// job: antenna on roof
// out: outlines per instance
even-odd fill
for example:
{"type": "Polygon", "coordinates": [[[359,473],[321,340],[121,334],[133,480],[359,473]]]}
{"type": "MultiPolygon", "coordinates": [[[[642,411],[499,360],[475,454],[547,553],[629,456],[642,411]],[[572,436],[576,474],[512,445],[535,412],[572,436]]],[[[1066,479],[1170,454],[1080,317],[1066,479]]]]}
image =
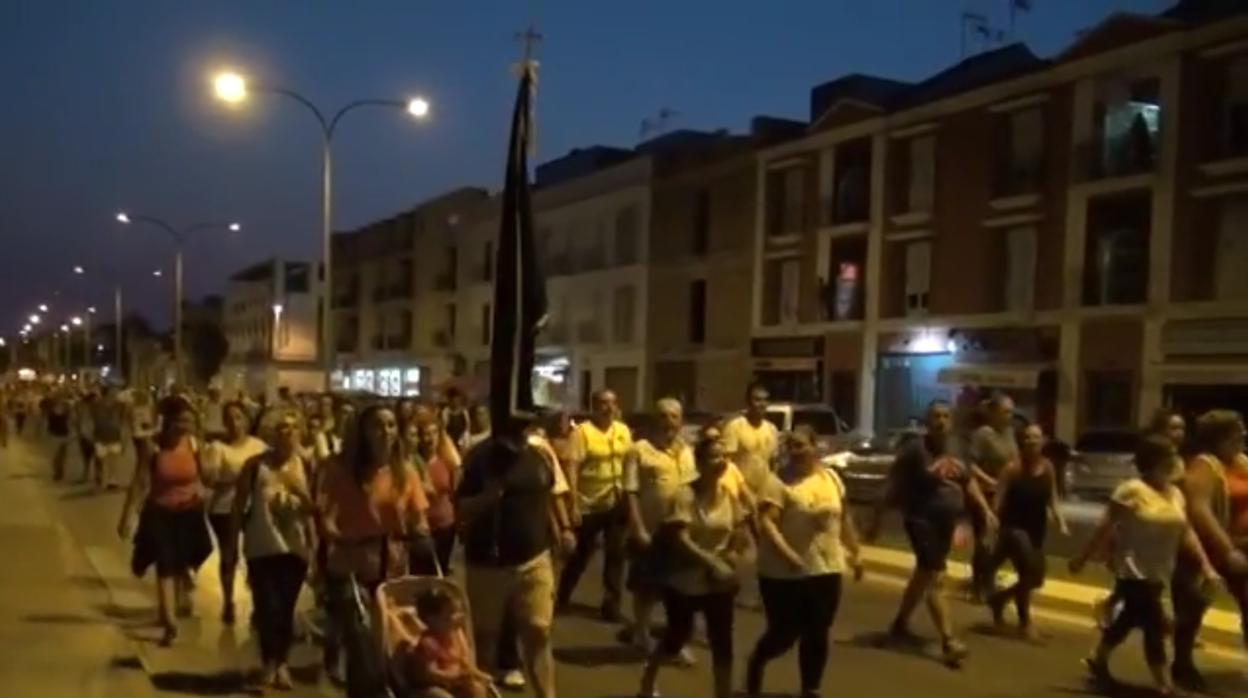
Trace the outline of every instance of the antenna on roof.
{"type": "Polygon", "coordinates": [[[1007,0],[1009,7],[1009,34],[1012,40],[1016,35],[1016,22],[1018,13],[1022,12],[1025,13],[1032,11],[1033,5],[1032,0],[1007,0]]]}
{"type": "Polygon", "coordinates": [[[981,50],[985,50],[992,47],[994,43],[1002,43],[1005,38],[1005,32],[994,28],[990,23],[986,15],[972,11],[965,11],[960,15],[961,27],[961,58],[966,58],[974,40],[979,39],[981,50]]]}
{"type": "Polygon", "coordinates": [[[669,130],[670,123],[675,117],[679,116],[679,112],[668,107],[663,107],[653,116],[647,117],[642,119],[640,127],[640,139],[644,141],[649,136],[653,134],[660,134],[669,130]]]}

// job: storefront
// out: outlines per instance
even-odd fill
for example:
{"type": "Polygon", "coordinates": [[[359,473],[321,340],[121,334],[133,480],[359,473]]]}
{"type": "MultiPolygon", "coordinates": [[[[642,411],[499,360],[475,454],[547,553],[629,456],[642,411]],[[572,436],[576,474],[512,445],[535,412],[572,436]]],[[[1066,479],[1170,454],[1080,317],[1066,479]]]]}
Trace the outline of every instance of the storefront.
{"type": "Polygon", "coordinates": [[[755,379],[767,388],[773,401],[801,403],[822,403],[824,398],[823,363],[824,351],[824,339],[820,337],[794,337],[796,338],[754,339],[752,345],[752,369],[755,379]]]}
{"type": "Polygon", "coordinates": [[[1248,319],[1234,318],[1174,320],[1162,327],[1161,352],[1164,358],[1163,364],[1157,368],[1162,403],[1191,417],[1212,409],[1232,409],[1248,415],[1248,319]]]}
{"type": "Polygon", "coordinates": [[[368,367],[353,367],[344,371],[338,371],[333,374],[333,385],[342,390],[369,393],[384,397],[415,397],[421,395],[423,370],[417,366],[387,366],[378,368],[368,367]]]}

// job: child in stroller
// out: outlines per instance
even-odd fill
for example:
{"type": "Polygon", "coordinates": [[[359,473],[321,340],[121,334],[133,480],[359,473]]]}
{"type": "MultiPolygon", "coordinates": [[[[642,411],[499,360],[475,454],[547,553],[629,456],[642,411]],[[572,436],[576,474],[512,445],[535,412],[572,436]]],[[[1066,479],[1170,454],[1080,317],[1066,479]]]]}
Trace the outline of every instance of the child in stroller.
{"type": "Polygon", "coordinates": [[[397,670],[408,690],[406,698],[487,698],[492,695],[489,675],[477,667],[466,637],[464,610],[457,598],[442,589],[434,588],[426,591],[417,598],[415,609],[404,607],[395,610],[396,620],[394,627],[397,641],[393,657],[397,670]]]}

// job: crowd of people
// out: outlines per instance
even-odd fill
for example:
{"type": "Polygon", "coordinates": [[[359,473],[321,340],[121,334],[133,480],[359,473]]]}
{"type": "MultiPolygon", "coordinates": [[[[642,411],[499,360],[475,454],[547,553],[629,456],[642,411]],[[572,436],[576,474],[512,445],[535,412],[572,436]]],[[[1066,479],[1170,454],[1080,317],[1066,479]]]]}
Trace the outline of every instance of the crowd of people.
{"type": "MultiPolygon", "coordinates": [[[[155,573],[162,644],[177,642],[179,619],[190,615],[193,574],[218,550],[223,623],[236,622],[235,579],[244,562],[261,657],[256,686],[288,690],[297,598],[309,586],[328,617],[323,640],[324,672],[352,695],[369,695],[369,681],[349,637],[358,594],[405,575],[449,576],[460,560],[469,615],[455,597],[429,593],[396,621],[400,643],[392,657],[419,695],[477,698],[492,683],[555,696],[552,631],[597,551],[602,553],[602,595],[597,611],[643,659],[638,696],[655,696],[662,667],[694,664],[688,649],[697,615],[702,617],[711,657],[711,696],[730,697],[735,679],[734,616],[757,593],[766,625],[744,664],[746,695],[761,695],[768,666],[796,646],[802,696],[818,696],[846,580],[863,577],[860,538],[844,484],[821,460],[818,435],[804,425],[782,435],[767,417],[767,389],[750,385],[740,414],[699,427],[696,439],[686,439],[682,404],[671,397],[658,401],[637,434],[622,419],[614,392],[599,389],[584,421],[556,411],[494,429],[487,409],[450,390],[443,405],[412,399],[357,403],[331,395],[294,397],[284,390],[271,402],[172,392],[65,389],[8,391],[1,400],[16,432],[30,433],[35,422],[53,446],[52,478],[66,479],[67,452],[81,447],[82,480],[102,489],[127,488],[117,530],[133,544],[132,571],[155,573]],[[659,606],[667,619],[656,643],[650,626],[659,606]],[[133,454],[132,476],[124,479],[125,454],[133,454]]],[[[1182,414],[1162,413],[1151,423],[1134,456],[1140,476],[1119,485],[1087,550],[1069,563],[1076,574],[1092,559],[1104,560],[1118,581],[1097,610],[1103,633],[1085,666],[1093,680],[1110,683],[1109,658],[1133,628],[1143,631],[1147,661],[1160,691],[1205,683],[1193,660],[1196,633],[1217,589],[1225,587],[1248,614],[1248,472],[1242,419],[1231,411],[1200,415],[1190,440],[1182,414]],[[1173,636],[1174,664],[1166,663],[1166,637],[1173,636]],[[1162,602],[1167,589],[1173,600],[1173,618],[1162,602]]],[[[1039,424],[1019,425],[1010,397],[996,394],[983,404],[984,423],[967,438],[954,438],[954,408],[940,400],[929,405],[919,430],[899,446],[884,498],[870,514],[862,539],[873,540],[887,510],[900,512],[915,564],[886,637],[888,643],[921,643],[910,627],[914,611],[925,604],[939,637],[942,659],[956,667],[966,656],[945,591],[948,560],[964,521],[969,523],[974,589],[999,629],[1013,605],[1022,637],[1037,640],[1030,600],[1046,579],[1044,545],[1051,521],[1065,535],[1057,470],[1046,456],[1046,435],[1039,424]],[[1009,562],[1017,581],[997,589],[997,572],[1009,562]]]]}

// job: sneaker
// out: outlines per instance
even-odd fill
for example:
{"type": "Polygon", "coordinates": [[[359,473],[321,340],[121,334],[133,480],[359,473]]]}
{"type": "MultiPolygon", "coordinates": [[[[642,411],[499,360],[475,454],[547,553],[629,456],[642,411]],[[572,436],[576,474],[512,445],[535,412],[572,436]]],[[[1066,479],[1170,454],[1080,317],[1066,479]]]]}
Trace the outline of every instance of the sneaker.
{"type": "Polygon", "coordinates": [[[277,689],[284,691],[289,691],[293,689],[294,684],[289,669],[286,665],[281,665],[276,668],[273,675],[272,686],[277,689]]]}
{"type": "Polygon", "coordinates": [[[1006,600],[998,595],[992,595],[986,598],[986,603],[991,613],[992,619],[995,629],[999,631],[1005,627],[1005,620],[1004,616],[1006,600]]]}
{"type": "Polygon", "coordinates": [[[516,668],[502,673],[498,678],[499,685],[508,690],[517,691],[522,690],[527,686],[527,682],[522,672],[516,668]]]}
{"type": "Polygon", "coordinates": [[[958,640],[953,638],[948,638],[942,644],[942,659],[951,666],[959,666],[969,655],[969,650],[963,643],[958,640]]]}
{"type": "Polygon", "coordinates": [[[907,625],[894,622],[890,628],[886,636],[886,640],[890,643],[894,644],[913,645],[923,644],[923,639],[911,631],[907,625]]]}
{"type": "Polygon", "coordinates": [[[1192,692],[1201,693],[1207,692],[1208,685],[1202,674],[1193,665],[1181,666],[1177,664],[1172,667],[1171,673],[1174,683],[1184,689],[1192,692]]]}

